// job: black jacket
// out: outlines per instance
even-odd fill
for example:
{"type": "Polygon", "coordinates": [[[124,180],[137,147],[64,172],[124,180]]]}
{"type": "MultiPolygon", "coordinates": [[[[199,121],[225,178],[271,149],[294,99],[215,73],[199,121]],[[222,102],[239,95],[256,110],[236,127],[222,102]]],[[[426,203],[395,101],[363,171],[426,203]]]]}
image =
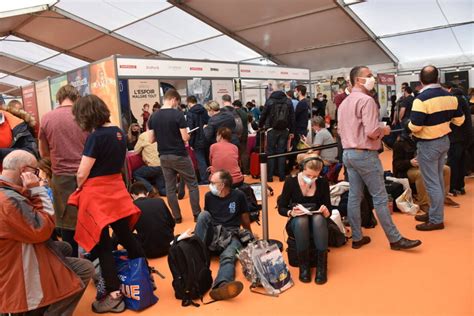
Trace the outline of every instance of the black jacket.
{"type": "Polygon", "coordinates": [[[402,135],[395,143],[393,147],[393,155],[392,168],[394,177],[399,178],[407,178],[407,171],[413,167],[411,164],[410,160],[414,158],[416,154],[416,145],[414,141],[408,136],[402,135]]]}
{"type": "Polygon", "coordinates": [[[192,148],[197,149],[203,149],[208,147],[206,139],[204,133],[203,126],[208,124],[209,118],[208,114],[204,107],[200,104],[197,104],[192,107],[189,110],[186,117],[187,119],[188,126],[191,130],[199,126],[199,129],[191,133],[191,137],[189,143],[192,148]]]}
{"type": "Polygon", "coordinates": [[[295,134],[295,115],[292,103],[291,101],[283,91],[274,91],[270,96],[270,98],[266,101],[265,106],[261,114],[259,122],[259,127],[261,128],[265,127],[267,129],[272,126],[272,115],[271,115],[273,104],[282,102],[286,102],[289,109],[288,125],[288,129],[291,134],[295,134]]]}
{"type": "Polygon", "coordinates": [[[209,118],[208,124],[204,130],[204,134],[209,146],[217,141],[216,140],[217,130],[222,127],[227,127],[233,131],[232,135],[232,139],[231,141],[234,145],[239,146],[239,140],[237,135],[235,132],[235,128],[236,126],[234,117],[232,112],[226,111],[220,111],[219,113],[209,118]]]}
{"type": "Polygon", "coordinates": [[[295,112],[295,133],[298,135],[302,135],[306,136],[308,132],[309,111],[309,107],[307,99],[302,99],[304,100],[299,101],[296,107],[295,112]]]}
{"type": "Polygon", "coordinates": [[[449,135],[450,143],[462,143],[467,148],[472,141],[472,126],[471,111],[468,103],[464,96],[462,91],[458,89],[454,89],[452,94],[457,97],[458,103],[462,109],[465,119],[464,123],[460,127],[453,124],[449,124],[452,131],[449,135]]]}
{"type": "Polygon", "coordinates": [[[12,143],[10,148],[0,148],[0,162],[11,152],[18,149],[26,150],[34,155],[38,158],[39,157],[38,146],[34,137],[30,131],[28,126],[26,122],[22,122],[14,127],[12,130],[12,134],[13,138],[12,143]]]}

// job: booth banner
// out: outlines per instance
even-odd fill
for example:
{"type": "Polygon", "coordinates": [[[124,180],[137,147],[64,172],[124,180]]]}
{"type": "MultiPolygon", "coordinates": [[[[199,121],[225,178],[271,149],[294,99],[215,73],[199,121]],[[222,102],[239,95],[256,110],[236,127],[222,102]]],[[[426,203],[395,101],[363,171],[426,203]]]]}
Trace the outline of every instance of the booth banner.
{"type": "Polygon", "coordinates": [[[198,103],[203,105],[207,102],[213,99],[213,96],[211,86],[211,80],[204,80],[200,78],[195,78],[191,80],[187,80],[187,95],[191,95],[195,96],[198,102],[198,103]]]}
{"type": "Polygon", "coordinates": [[[68,83],[74,87],[78,90],[80,95],[83,96],[90,94],[89,79],[89,66],[82,68],[67,74],[68,83]]]}
{"type": "Polygon", "coordinates": [[[143,114],[144,110],[143,107],[145,104],[149,104],[148,111],[151,115],[152,111],[153,105],[156,102],[160,102],[159,87],[159,81],[150,79],[129,79],[128,82],[128,86],[130,102],[130,108],[134,117],[137,119],[139,124],[143,126],[143,114]]]}
{"type": "Polygon", "coordinates": [[[294,80],[310,80],[310,73],[309,69],[279,67],[269,66],[254,65],[241,64],[239,67],[240,78],[265,79],[271,79],[294,80]]]}
{"type": "Polygon", "coordinates": [[[234,94],[233,87],[234,89],[233,81],[229,80],[212,80],[212,95],[215,101],[216,100],[222,107],[222,96],[227,94],[228,95],[233,96],[234,94]]]}
{"type": "Polygon", "coordinates": [[[381,118],[386,117],[387,115],[387,86],[385,85],[380,85],[379,83],[378,88],[378,99],[380,106],[380,114],[381,118]]]}
{"type": "Polygon", "coordinates": [[[121,127],[121,123],[118,106],[118,96],[115,66],[114,59],[109,59],[107,60],[90,65],[90,85],[91,93],[96,95],[104,101],[108,107],[111,113],[111,122],[121,127]]]}
{"type": "Polygon", "coordinates": [[[175,78],[186,77],[200,77],[229,78],[233,78],[238,77],[238,64],[222,63],[218,63],[195,61],[169,60],[151,59],[117,58],[118,70],[118,75],[124,77],[171,77],[175,78]]]}
{"type": "Polygon", "coordinates": [[[246,103],[249,102],[255,101],[257,106],[264,105],[265,103],[265,89],[251,88],[244,88],[243,91],[243,105],[245,106],[246,103]]]}
{"type": "Polygon", "coordinates": [[[395,77],[394,75],[384,74],[378,74],[377,77],[377,81],[379,85],[395,85],[395,77]]]}
{"type": "Polygon", "coordinates": [[[36,98],[35,87],[34,83],[30,85],[22,87],[22,91],[23,107],[24,110],[31,115],[32,115],[36,122],[37,123],[35,127],[36,132],[38,132],[39,125],[38,114],[38,108],[36,98]]]}
{"type": "Polygon", "coordinates": [[[67,77],[65,74],[60,76],[53,78],[50,79],[50,91],[51,101],[51,105],[53,109],[59,104],[56,100],[56,94],[59,89],[63,86],[67,84],[67,77]]]}
{"type": "Polygon", "coordinates": [[[38,114],[39,121],[40,121],[42,116],[46,113],[52,110],[49,81],[48,79],[44,79],[46,80],[39,81],[35,83],[36,99],[38,114]]]}

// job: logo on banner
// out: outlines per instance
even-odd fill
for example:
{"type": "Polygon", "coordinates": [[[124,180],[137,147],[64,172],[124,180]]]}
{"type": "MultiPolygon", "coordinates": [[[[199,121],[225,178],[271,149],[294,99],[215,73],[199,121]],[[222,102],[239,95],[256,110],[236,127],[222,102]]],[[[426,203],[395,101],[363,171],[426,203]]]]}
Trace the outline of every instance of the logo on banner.
{"type": "Polygon", "coordinates": [[[190,70],[193,71],[203,71],[203,68],[201,67],[190,67],[190,70]]]}
{"type": "Polygon", "coordinates": [[[119,68],[124,69],[136,69],[137,67],[137,65],[120,65],[119,68]]]}
{"type": "Polygon", "coordinates": [[[241,73],[242,72],[250,73],[252,71],[249,69],[241,69],[241,73]]]}
{"type": "Polygon", "coordinates": [[[210,71],[217,72],[219,71],[219,68],[210,68],[210,71]]]}

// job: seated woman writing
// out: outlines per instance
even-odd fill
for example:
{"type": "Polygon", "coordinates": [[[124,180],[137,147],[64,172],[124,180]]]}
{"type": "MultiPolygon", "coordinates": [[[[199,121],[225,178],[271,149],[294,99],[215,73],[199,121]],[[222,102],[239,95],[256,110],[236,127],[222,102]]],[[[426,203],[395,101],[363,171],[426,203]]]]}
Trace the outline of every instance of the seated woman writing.
{"type": "Polygon", "coordinates": [[[283,189],[277,203],[280,215],[290,217],[286,228],[291,230],[294,234],[298,259],[300,281],[307,283],[311,281],[310,259],[309,256],[310,242],[314,242],[316,249],[317,261],[317,272],[315,280],[316,284],[323,284],[327,282],[327,261],[328,233],[327,218],[331,215],[329,209],[330,205],[330,198],[329,185],[327,180],[319,176],[323,166],[323,162],[321,158],[310,151],[306,154],[301,154],[297,156],[297,161],[301,171],[294,177],[288,177],[285,181],[283,189]]]}
{"type": "Polygon", "coordinates": [[[239,165],[239,158],[238,147],[231,143],[232,135],[232,130],[226,127],[222,127],[218,129],[215,144],[211,145],[210,150],[210,164],[209,171],[211,175],[218,170],[227,170],[231,174],[233,182],[232,188],[238,188],[243,184],[244,178],[239,165]]]}

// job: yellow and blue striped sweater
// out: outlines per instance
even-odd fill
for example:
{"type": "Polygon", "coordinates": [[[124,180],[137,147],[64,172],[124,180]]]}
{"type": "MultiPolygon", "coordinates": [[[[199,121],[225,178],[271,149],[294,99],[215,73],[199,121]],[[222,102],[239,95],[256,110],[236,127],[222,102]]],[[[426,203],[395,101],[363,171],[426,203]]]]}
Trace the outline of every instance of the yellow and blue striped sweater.
{"type": "Polygon", "coordinates": [[[440,87],[433,87],[427,89],[420,93],[414,101],[410,117],[409,127],[415,137],[421,140],[433,140],[445,136],[451,132],[450,123],[459,126],[463,124],[465,117],[456,97],[451,95],[440,87]]]}

